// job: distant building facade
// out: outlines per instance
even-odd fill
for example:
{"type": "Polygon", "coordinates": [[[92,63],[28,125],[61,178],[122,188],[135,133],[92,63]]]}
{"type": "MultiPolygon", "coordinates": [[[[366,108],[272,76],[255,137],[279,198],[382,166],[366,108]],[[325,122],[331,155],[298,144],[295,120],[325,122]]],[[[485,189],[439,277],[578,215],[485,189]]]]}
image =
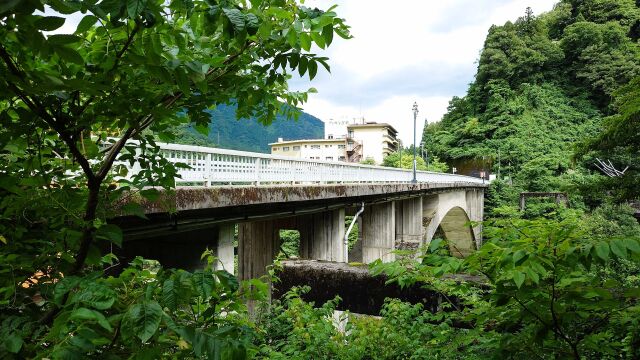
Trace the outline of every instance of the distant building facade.
{"type": "Polygon", "coordinates": [[[268,144],[271,148],[271,154],[275,155],[286,156],[311,160],[336,161],[347,161],[346,139],[317,139],[299,140],[285,141],[279,137],[278,142],[268,144]]]}
{"type": "Polygon", "coordinates": [[[377,164],[381,164],[384,158],[398,149],[398,145],[397,130],[387,123],[380,123],[369,122],[362,124],[351,124],[347,126],[347,140],[351,142],[354,148],[359,147],[358,152],[361,158],[358,162],[371,157],[377,164]]]}
{"type": "Polygon", "coordinates": [[[365,122],[363,118],[361,123],[351,123],[345,120],[329,120],[325,125],[325,139],[292,140],[288,142],[279,137],[278,142],[269,144],[271,148],[271,153],[275,155],[288,156],[313,160],[360,162],[369,158],[374,160],[376,164],[381,164],[384,158],[398,149],[397,129],[386,123],[365,122]]]}

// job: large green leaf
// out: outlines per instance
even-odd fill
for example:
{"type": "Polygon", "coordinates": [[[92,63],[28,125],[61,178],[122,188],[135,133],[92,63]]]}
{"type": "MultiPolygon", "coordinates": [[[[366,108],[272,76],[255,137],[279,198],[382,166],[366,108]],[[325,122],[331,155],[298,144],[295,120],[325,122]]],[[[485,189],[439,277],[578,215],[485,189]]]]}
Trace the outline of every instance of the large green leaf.
{"type": "Polygon", "coordinates": [[[71,302],[91,307],[96,309],[103,310],[111,308],[115,302],[117,296],[114,290],[100,282],[87,281],[80,284],[80,290],[71,297],[71,302]]]}
{"type": "Polygon", "coordinates": [[[13,333],[7,337],[3,340],[4,345],[7,350],[8,351],[12,353],[18,353],[22,347],[24,342],[22,338],[18,335],[15,333],[13,333]]]}
{"type": "Polygon", "coordinates": [[[621,240],[617,239],[610,242],[611,251],[617,256],[620,258],[626,258],[627,256],[627,249],[624,242],[621,240]]]}
{"type": "Polygon", "coordinates": [[[76,309],[71,313],[70,320],[84,320],[95,321],[101,326],[108,331],[112,331],[112,327],[106,318],[103,314],[97,311],[82,307],[76,309]]]}
{"type": "Polygon", "coordinates": [[[132,305],[127,312],[124,317],[122,326],[127,328],[127,333],[136,335],[143,343],[147,341],[157,332],[163,313],[161,306],[156,301],[145,301],[145,302],[132,305]]]}
{"type": "Polygon", "coordinates": [[[514,282],[518,288],[520,288],[524,282],[525,278],[525,274],[519,271],[515,271],[513,274],[513,278],[514,282]]]}
{"type": "Polygon", "coordinates": [[[305,50],[305,51],[309,51],[311,47],[311,37],[306,33],[299,33],[298,37],[299,37],[300,44],[301,48],[305,50]]]}
{"type": "Polygon", "coordinates": [[[246,26],[247,32],[251,35],[255,35],[257,32],[259,28],[260,24],[259,18],[255,15],[251,13],[247,13],[245,17],[246,21],[246,26]]]}
{"type": "Polygon", "coordinates": [[[601,241],[596,245],[595,250],[598,257],[605,261],[609,260],[609,254],[610,250],[609,245],[607,242],[601,241]]]}
{"type": "Polygon", "coordinates": [[[180,296],[179,289],[176,285],[173,279],[169,279],[164,282],[162,290],[162,301],[163,305],[170,309],[174,311],[177,309],[178,299],[180,296]]]}
{"type": "Polygon", "coordinates": [[[53,34],[55,35],[50,35],[47,39],[47,40],[50,44],[61,45],[67,44],[76,43],[82,40],[80,37],[74,35],[66,34],[53,34]]]}
{"type": "Polygon", "coordinates": [[[237,291],[239,287],[239,283],[236,276],[224,270],[219,270],[215,272],[218,279],[222,285],[225,290],[229,292],[233,292],[237,291]]]}
{"type": "Polygon", "coordinates": [[[129,18],[133,19],[140,15],[144,9],[146,4],[146,0],[127,0],[127,12],[129,16],[129,18]]]}
{"type": "Polygon", "coordinates": [[[98,20],[98,18],[92,15],[85,15],[79,23],[76,29],[75,33],[82,33],[90,29],[98,20]]]}
{"type": "Polygon", "coordinates": [[[65,22],[65,18],[53,16],[49,16],[43,17],[35,21],[34,25],[39,29],[45,31],[52,31],[57,29],[61,27],[65,22]]]}
{"type": "Polygon", "coordinates": [[[99,228],[96,232],[96,238],[101,239],[107,240],[115,244],[119,247],[122,247],[123,235],[122,230],[117,225],[111,224],[105,224],[99,228]]]}
{"type": "Polygon", "coordinates": [[[625,238],[624,243],[627,249],[634,253],[640,253],[640,243],[635,239],[626,239],[625,238]]]}
{"type": "Polygon", "coordinates": [[[310,80],[313,80],[315,77],[317,73],[318,67],[316,62],[314,61],[316,60],[309,60],[308,64],[308,68],[309,76],[310,80]]]}
{"type": "Polygon", "coordinates": [[[64,46],[55,46],[54,50],[60,57],[62,59],[69,62],[84,65],[84,60],[80,54],[75,50],[71,48],[64,46]]]}
{"type": "Polygon", "coordinates": [[[201,297],[206,298],[210,297],[215,287],[215,283],[212,271],[208,269],[203,270],[198,270],[194,272],[192,278],[196,289],[198,293],[201,297]]]}
{"type": "Polygon", "coordinates": [[[233,26],[234,31],[238,32],[242,32],[245,28],[245,17],[243,13],[238,9],[234,9],[224,8],[223,11],[225,15],[233,26]]]}

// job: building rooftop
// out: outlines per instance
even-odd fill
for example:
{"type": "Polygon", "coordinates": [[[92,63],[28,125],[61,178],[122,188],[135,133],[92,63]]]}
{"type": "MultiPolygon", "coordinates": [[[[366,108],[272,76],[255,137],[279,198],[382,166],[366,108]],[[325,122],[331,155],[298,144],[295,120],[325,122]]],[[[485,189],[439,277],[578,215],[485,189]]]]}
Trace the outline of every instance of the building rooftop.
{"type": "Polygon", "coordinates": [[[283,144],[302,143],[319,142],[345,142],[346,138],[336,138],[334,139],[311,139],[289,140],[285,140],[272,143],[267,144],[271,146],[283,144]]]}
{"type": "Polygon", "coordinates": [[[383,123],[367,122],[368,123],[360,124],[351,124],[347,125],[347,128],[364,128],[368,127],[373,128],[389,128],[393,133],[397,134],[398,132],[393,126],[387,123],[383,123]]]}

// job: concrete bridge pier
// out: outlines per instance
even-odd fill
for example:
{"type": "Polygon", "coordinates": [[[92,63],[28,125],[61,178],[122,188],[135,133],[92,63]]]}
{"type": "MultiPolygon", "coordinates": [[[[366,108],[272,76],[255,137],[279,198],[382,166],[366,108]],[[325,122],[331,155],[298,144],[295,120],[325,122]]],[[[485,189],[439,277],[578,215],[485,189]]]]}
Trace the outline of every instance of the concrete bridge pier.
{"type": "Polygon", "coordinates": [[[239,280],[246,280],[254,278],[259,278],[266,274],[266,267],[272,264],[279,251],[280,247],[279,227],[275,221],[269,220],[265,220],[239,224],[238,235],[238,276],[239,280]]]}
{"type": "Polygon", "coordinates": [[[219,226],[218,237],[215,254],[218,260],[215,266],[215,270],[225,270],[234,275],[234,240],[235,224],[231,223],[232,224],[224,224],[219,226]]]}
{"type": "Polygon", "coordinates": [[[362,248],[362,263],[370,263],[380,258],[383,262],[390,262],[395,260],[395,256],[392,252],[395,245],[396,230],[395,215],[395,201],[391,201],[382,203],[366,206],[362,216],[361,238],[362,248]]]}
{"type": "Polygon", "coordinates": [[[334,262],[345,262],[344,233],[345,235],[345,209],[342,208],[314,214],[301,216],[297,217],[297,227],[300,233],[300,257],[305,259],[331,261],[334,262]]]}
{"type": "Polygon", "coordinates": [[[416,250],[421,246],[423,235],[423,218],[422,197],[415,197],[413,198],[396,201],[395,208],[395,248],[401,250],[416,250]]]}

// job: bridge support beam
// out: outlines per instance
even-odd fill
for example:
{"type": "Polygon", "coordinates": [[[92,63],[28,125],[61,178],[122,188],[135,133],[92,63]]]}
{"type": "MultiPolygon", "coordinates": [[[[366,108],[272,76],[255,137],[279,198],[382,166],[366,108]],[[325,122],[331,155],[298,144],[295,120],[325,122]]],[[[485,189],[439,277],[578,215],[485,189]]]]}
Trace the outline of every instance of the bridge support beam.
{"type": "Polygon", "coordinates": [[[164,268],[177,268],[191,271],[207,267],[206,260],[200,259],[203,252],[208,249],[213,250],[218,258],[218,263],[215,265],[216,269],[224,269],[230,273],[234,272],[234,247],[233,243],[234,229],[234,224],[225,224],[203,229],[184,231],[177,230],[165,235],[149,238],[125,241],[121,249],[113,249],[115,254],[120,258],[121,266],[115,268],[115,272],[121,271],[136,256],[159,261],[164,268]]]}
{"type": "Polygon", "coordinates": [[[345,231],[344,225],[345,219],[345,210],[345,208],[308,215],[297,217],[297,226],[300,233],[300,256],[304,259],[320,260],[336,262],[345,262],[345,251],[343,242],[345,231]]]}
{"type": "Polygon", "coordinates": [[[238,239],[238,276],[239,280],[246,280],[254,278],[259,278],[267,273],[265,268],[272,264],[279,251],[280,246],[279,229],[275,221],[266,220],[239,224],[238,239]]]}
{"type": "Polygon", "coordinates": [[[397,201],[395,205],[395,226],[396,235],[395,240],[395,248],[405,250],[417,250],[421,243],[423,235],[422,200],[421,196],[413,198],[397,201]]]}
{"type": "Polygon", "coordinates": [[[216,270],[225,270],[234,275],[234,240],[235,224],[224,224],[219,226],[217,246],[216,249],[216,257],[219,259],[215,266],[216,270]]]}
{"type": "Polygon", "coordinates": [[[394,248],[395,244],[396,227],[395,222],[395,202],[391,201],[373,205],[366,207],[362,216],[362,227],[360,230],[362,233],[362,263],[369,263],[379,259],[385,262],[389,262],[395,260],[395,256],[392,252],[394,248]]]}
{"type": "MultiPolygon", "coordinates": [[[[467,190],[466,193],[467,211],[470,221],[475,222],[479,222],[483,221],[484,205],[484,193],[483,189],[474,189],[472,190],[467,190]]],[[[472,228],[474,234],[474,238],[476,242],[476,248],[480,248],[482,244],[482,225],[480,224],[472,228]]]]}

